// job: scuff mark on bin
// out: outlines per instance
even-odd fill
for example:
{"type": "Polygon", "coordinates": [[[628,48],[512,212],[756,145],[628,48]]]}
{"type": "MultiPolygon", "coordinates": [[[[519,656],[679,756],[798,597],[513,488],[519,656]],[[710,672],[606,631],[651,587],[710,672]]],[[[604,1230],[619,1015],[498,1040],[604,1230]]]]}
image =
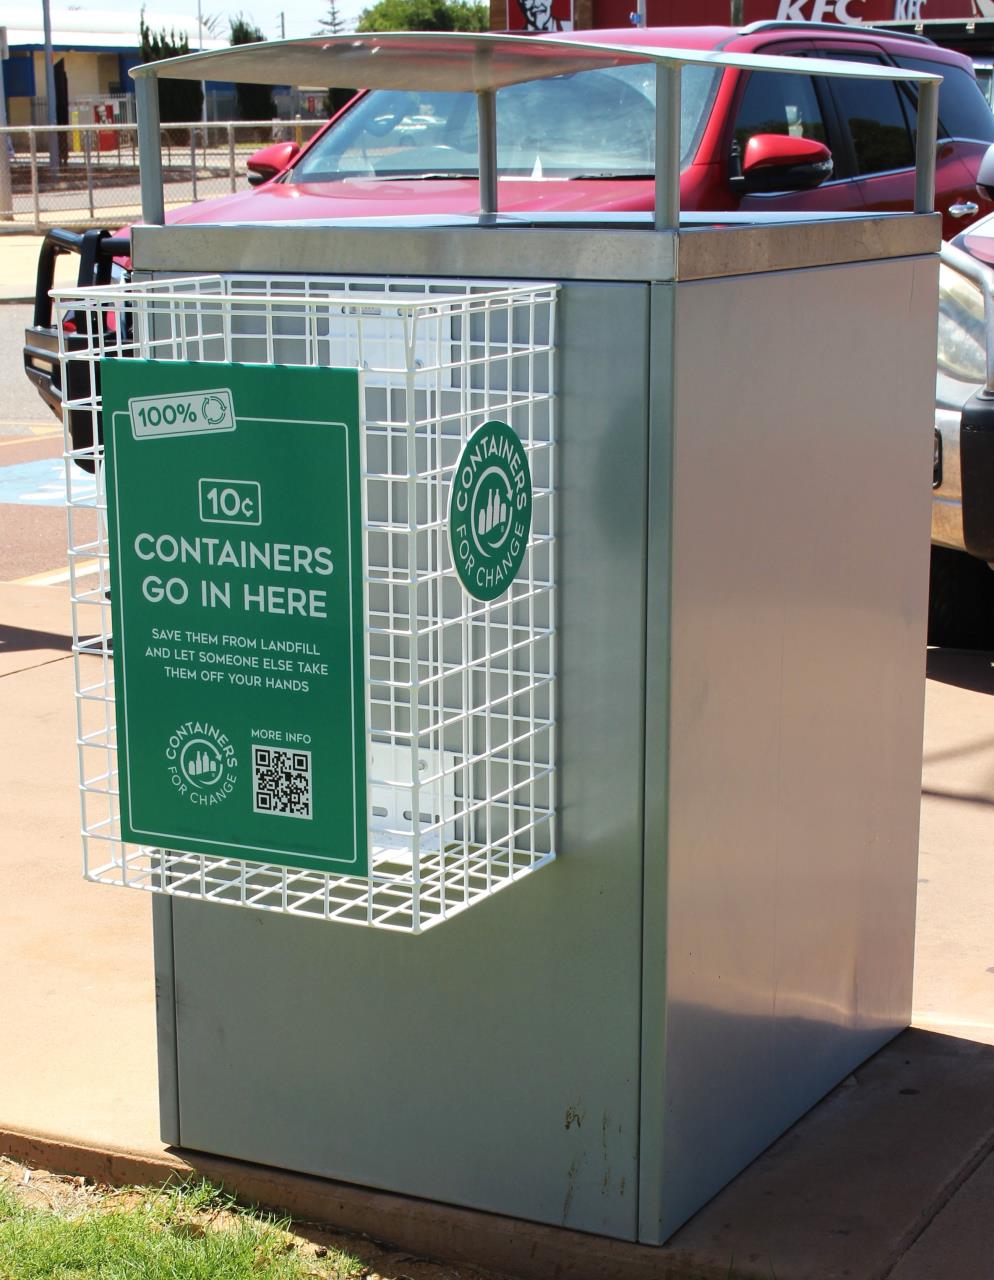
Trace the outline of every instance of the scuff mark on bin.
{"type": "Polygon", "coordinates": [[[585,1112],[580,1102],[568,1104],[565,1112],[564,1123],[565,1130],[571,1129],[574,1125],[578,1128],[582,1127],[582,1124],[585,1117],[585,1112]]]}
{"type": "Polygon", "coordinates": [[[567,1174],[567,1187],[562,1210],[562,1223],[566,1225],[571,1208],[574,1195],[576,1178],[586,1159],[586,1154],[582,1153],[572,1159],[567,1174]]]}
{"type": "Polygon", "coordinates": [[[574,1181],[577,1169],[577,1163],[575,1159],[571,1163],[567,1176],[567,1188],[563,1206],[562,1217],[564,1225],[568,1218],[572,1203],[574,1192],[574,1181]]]}
{"type": "Polygon", "coordinates": [[[605,1109],[602,1113],[601,1136],[602,1159],[604,1168],[601,1191],[602,1196],[607,1195],[610,1187],[612,1172],[608,1149],[608,1128],[610,1121],[609,1111],[605,1109]]]}

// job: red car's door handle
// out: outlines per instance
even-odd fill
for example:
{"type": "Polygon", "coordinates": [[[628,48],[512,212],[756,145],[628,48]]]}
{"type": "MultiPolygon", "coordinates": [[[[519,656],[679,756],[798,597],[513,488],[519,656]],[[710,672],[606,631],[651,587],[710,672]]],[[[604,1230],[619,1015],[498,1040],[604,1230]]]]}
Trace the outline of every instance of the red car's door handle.
{"type": "Polygon", "coordinates": [[[973,217],[977,215],[979,211],[979,206],[976,202],[970,201],[961,201],[950,205],[948,211],[951,216],[956,218],[973,217]]]}

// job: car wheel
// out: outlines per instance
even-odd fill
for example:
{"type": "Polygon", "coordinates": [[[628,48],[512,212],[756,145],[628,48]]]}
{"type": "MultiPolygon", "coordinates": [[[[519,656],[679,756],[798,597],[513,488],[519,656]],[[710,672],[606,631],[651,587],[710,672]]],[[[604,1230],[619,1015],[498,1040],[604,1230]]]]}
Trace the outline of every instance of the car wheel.
{"type": "Polygon", "coordinates": [[[994,574],[985,563],[963,552],[932,546],[928,619],[928,644],[951,648],[976,649],[994,648],[994,574]]]}

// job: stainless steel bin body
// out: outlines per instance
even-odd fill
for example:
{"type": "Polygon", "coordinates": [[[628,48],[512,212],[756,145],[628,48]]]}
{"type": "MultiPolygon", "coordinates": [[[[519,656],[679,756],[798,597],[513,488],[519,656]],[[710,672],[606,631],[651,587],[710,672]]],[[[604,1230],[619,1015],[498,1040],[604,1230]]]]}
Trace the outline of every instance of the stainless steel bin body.
{"type": "Polygon", "coordinates": [[[837,1082],[910,1020],[925,639],[938,234],[935,218],[914,216],[688,227],[675,234],[608,224],[567,227],[195,227],[135,229],[135,269],[153,278],[209,270],[558,281],[558,860],[540,874],[417,939],[169,898],[154,899],[163,1139],[178,1145],[640,1242],[659,1243],[837,1082]]]}

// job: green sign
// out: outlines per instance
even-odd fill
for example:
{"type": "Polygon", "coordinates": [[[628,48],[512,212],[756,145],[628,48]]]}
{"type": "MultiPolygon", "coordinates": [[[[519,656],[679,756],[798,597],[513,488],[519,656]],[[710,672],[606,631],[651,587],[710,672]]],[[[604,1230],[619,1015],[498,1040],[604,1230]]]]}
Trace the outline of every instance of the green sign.
{"type": "Polygon", "coordinates": [[[454,567],[466,591],[477,600],[493,601],[506,591],[521,567],[530,534],[532,506],[532,487],[527,455],[516,433],[504,422],[493,421],[483,424],[468,441],[460,457],[451,485],[448,526],[450,548],[454,567]]]}
{"type": "Polygon", "coordinates": [[[364,665],[358,373],[348,370],[106,359],[102,367],[122,837],[132,842],[175,850],[342,873],[367,875],[364,665]]]}

